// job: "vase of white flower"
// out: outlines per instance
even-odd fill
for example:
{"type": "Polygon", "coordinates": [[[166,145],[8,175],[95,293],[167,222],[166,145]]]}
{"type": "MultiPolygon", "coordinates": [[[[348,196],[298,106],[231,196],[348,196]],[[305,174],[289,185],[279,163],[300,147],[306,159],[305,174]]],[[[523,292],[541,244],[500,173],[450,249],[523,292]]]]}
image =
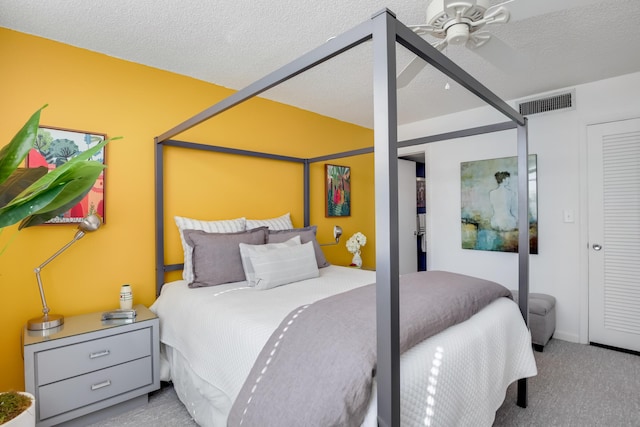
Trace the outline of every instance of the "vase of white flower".
{"type": "Polygon", "coordinates": [[[366,245],[366,236],[360,232],[358,232],[353,235],[347,240],[346,245],[348,251],[353,254],[351,266],[358,268],[362,268],[362,261],[360,248],[366,245]]]}
{"type": "Polygon", "coordinates": [[[353,254],[351,266],[358,268],[361,268],[362,266],[362,260],[361,256],[360,251],[359,251],[354,254],[353,254]]]}

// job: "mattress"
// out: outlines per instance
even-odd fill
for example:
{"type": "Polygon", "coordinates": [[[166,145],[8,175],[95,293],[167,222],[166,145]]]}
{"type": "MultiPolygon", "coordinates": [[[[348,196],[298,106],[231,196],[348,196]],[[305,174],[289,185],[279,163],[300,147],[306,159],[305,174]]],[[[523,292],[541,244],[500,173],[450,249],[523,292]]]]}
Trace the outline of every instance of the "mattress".
{"type": "MultiPolygon", "coordinates": [[[[160,296],[151,308],[160,318],[160,337],[164,348],[161,369],[163,380],[172,380],[179,397],[199,425],[206,426],[225,426],[229,410],[262,347],[281,320],[294,308],[375,281],[375,272],[335,266],[322,269],[320,277],[299,282],[266,291],[258,291],[241,282],[206,288],[189,289],[185,281],[166,283],[160,296]]],[[[501,297],[466,321],[429,338],[401,356],[401,411],[402,425],[491,425],[497,409],[503,401],[508,385],[517,379],[536,375],[536,369],[531,347],[531,339],[515,302],[501,297]]],[[[364,425],[376,425],[375,388],[364,425]]]]}

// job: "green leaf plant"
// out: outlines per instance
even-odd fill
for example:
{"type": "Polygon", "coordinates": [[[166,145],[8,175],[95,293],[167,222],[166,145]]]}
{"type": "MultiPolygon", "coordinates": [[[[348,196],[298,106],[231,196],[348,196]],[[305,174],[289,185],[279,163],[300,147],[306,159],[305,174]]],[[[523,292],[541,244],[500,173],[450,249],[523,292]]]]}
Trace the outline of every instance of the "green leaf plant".
{"type": "Polygon", "coordinates": [[[18,230],[43,223],[73,207],[88,193],[106,165],[89,159],[111,141],[122,137],[117,137],[105,140],[69,160],[49,173],[46,167],[24,168],[20,166],[33,146],[37,136],[41,112],[47,104],[35,112],[9,143],[0,150],[0,233],[3,228],[20,222],[18,230]]]}

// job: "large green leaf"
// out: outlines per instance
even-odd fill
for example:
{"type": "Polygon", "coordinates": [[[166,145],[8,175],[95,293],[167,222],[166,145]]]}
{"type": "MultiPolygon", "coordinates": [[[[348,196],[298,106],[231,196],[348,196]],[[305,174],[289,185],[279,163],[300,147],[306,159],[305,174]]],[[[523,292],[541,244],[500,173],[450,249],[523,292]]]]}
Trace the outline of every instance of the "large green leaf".
{"type": "Polygon", "coordinates": [[[19,198],[29,197],[33,193],[46,190],[49,186],[53,185],[63,176],[78,166],[88,161],[88,159],[99,151],[108,143],[113,140],[120,139],[120,137],[107,139],[83,152],[50,172],[21,193],[18,197],[19,198]]]}
{"type": "Polygon", "coordinates": [[[67,205],[78,197],[82,193],[86,194],[92,187],[102,171],[106,166],[100,162],[92,161],[79,162],[74,168],[67,171],[54,186],[64,185],[63,191],[45,207],[33,213],[39,214],[58,209],[67,205]]]}
{"type": "Polygon", "coordinates": [[[0,183],[5,182],[21,164],[31,149],[37,135],[41,111],[48,105],[45,105],[33,114],[30,118],[14,137],[9,144],[3,147],[0,151],[0,183]]]}
{"type": "Polygon", "coordinates": [[[84,161],[75,164],[72,168],[68,168],[61,174],[57,174],[56,179],[45,187],[40,186],[39,181],[48,179],[52,172],[44,176],[31,186],[40,187],[38,192],[30,192],[22,197],[16,198],[0,210],[0,228],[5,226],[14,224],[25,219],[19,228],[22,228],[42,223],[69,209],[89,191],[102,171],[106,166],[99,162],[93,161],[84,161]],[[27,220],[29,216],[38,214],[38,218],[27,220]]]}
{"type": "Polygon", "coordinates": [[[62,185],[58,187],[53,187],[38,194],[38,197],[33,199],[32,203],[9,204],[0,209],[0,228],[2,228],[17,223],[34,212],[47,206],[64,188],[62,185]]]}
{"type": "Polygon", "coordinates": [[[0,207],[4,206],[10,202],[19,194],[44,175],[49,171],[46,167],[38,167],[36,168],[19,168],[4,182],[0,186],[0,207]]]}
{"type": "Polygon", "coordinates": [[[33,226],[42,224],[59,215],[63,214],[74,206],[81,201],[90,190],[90,188],[84,193],[80,194],[77,198],[57,209],[52,210],[45,213],[39,214],[34,214],[27,217],[23,219],[19,226],[19,230],[20,229],[33,226]]]}

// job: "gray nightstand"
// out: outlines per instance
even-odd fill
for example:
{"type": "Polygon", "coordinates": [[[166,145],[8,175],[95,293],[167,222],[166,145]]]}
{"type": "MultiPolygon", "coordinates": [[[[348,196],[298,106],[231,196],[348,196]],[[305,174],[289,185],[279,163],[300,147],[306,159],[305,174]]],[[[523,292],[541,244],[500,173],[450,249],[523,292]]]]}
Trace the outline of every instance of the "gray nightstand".
{"type": "Polygon", "coordinates": [[[86,425],[131,409],[148,402],[148,393],[160,388],[159,371],[159,320],[156,315],[142,305],[136,305],[137,316],[135,321],[101,321],[102,312],[66,317],[63,325],[57,331],[50,331],[46,337],[40,332],[23,330],[25,387],[36,399],[36,425],[43,427],[61,424],[70,425],[86,425]]]}

